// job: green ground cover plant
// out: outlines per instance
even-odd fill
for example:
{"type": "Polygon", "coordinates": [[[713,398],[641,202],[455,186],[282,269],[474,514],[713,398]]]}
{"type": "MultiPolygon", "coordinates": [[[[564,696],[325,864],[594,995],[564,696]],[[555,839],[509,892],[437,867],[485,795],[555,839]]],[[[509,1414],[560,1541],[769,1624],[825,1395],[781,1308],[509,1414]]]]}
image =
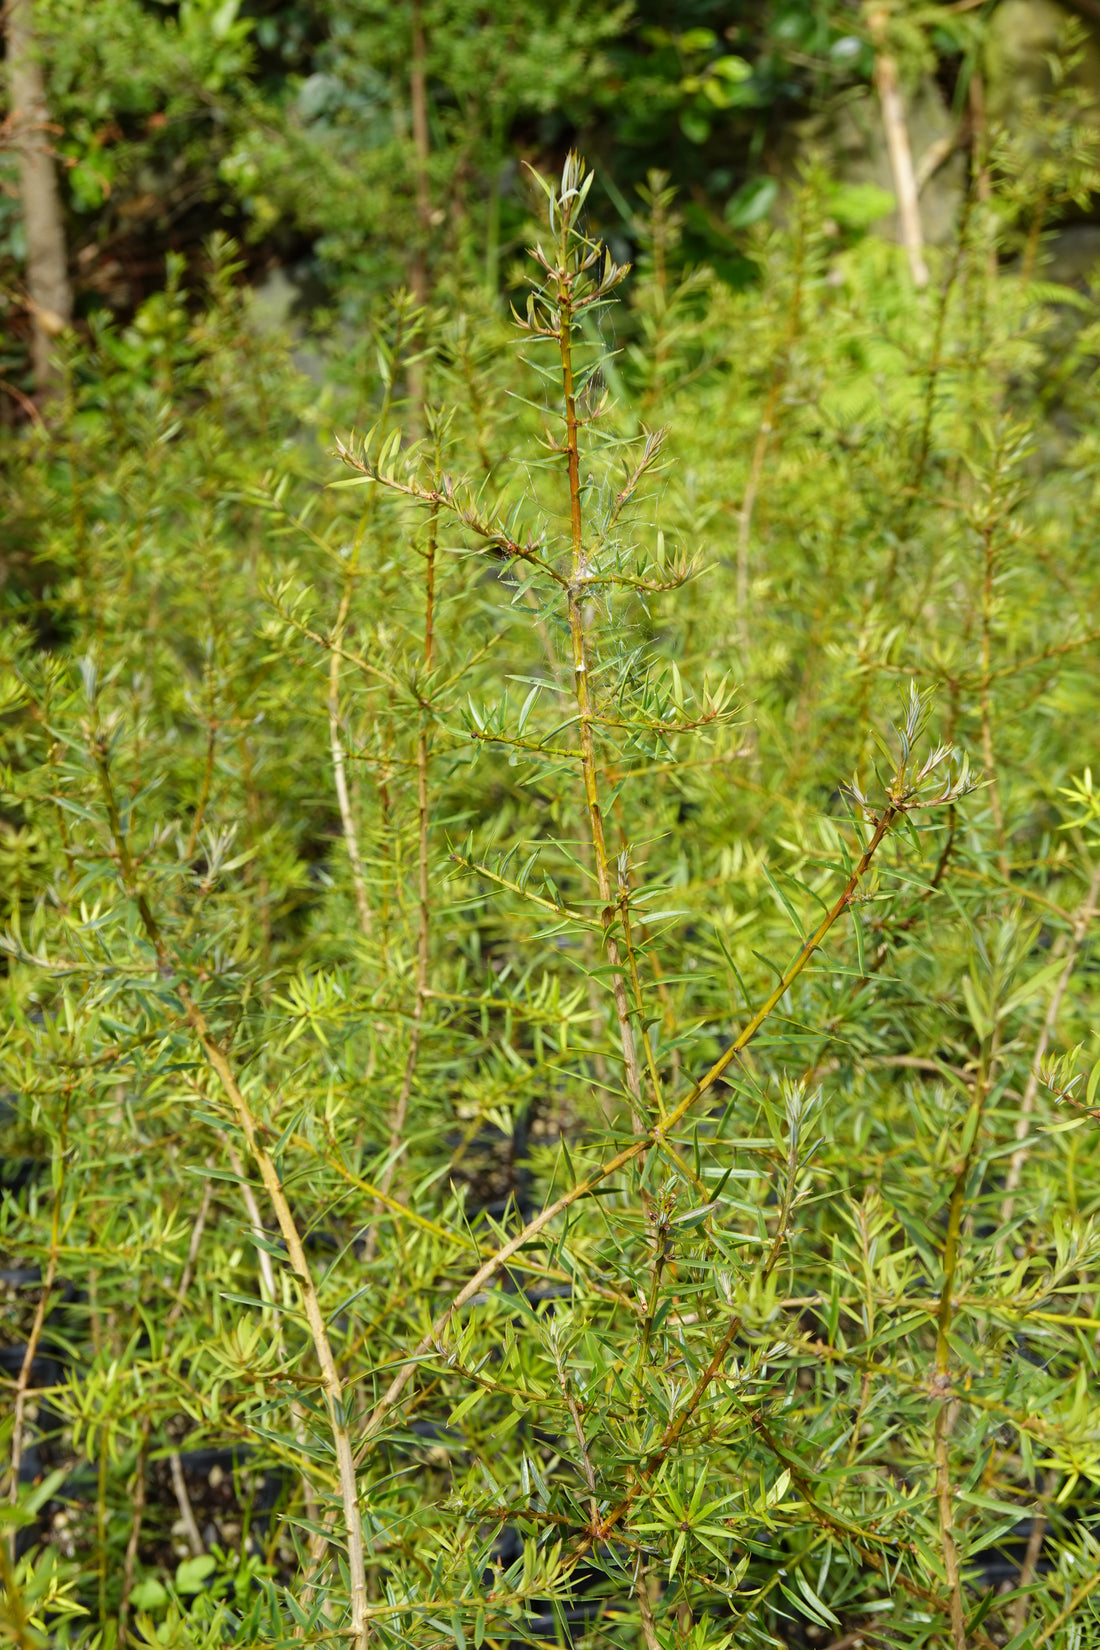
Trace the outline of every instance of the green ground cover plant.
{"type": "MultiPolygon", "coordinates": [[[[9,1387],[2,1631],[14,1644],[499,1645],[1083,1647],[1098,1642],[1096,1210],[1098,829],[1095,300],[1041,280],[1051,174],[1005,144],[980,156],[956,239],[916,292],[897,249],[865,235],[827,172],[807,166],[781,226],[745,235],[757,279],[738,290],[678,259],[679,203],[660,174],[636,200],[640,264],[630,275],[585,228],[586,166],[533,180],[529,297],[506,319],[484,291],[397,299],[321,390],[251,330],[231,245],[213,242],[207,292],[185,292],[180,268],[127,328],[101,322],[67,357],[60,412],[5,448],[2,481],[19,574],[6,587],[3,706],[5,1368],[9,1387]],[[1013,235],[1023,264],[997,264],[1013,235]]],[[[1091,186],[1090,145],[1057,102],[1035,125],[1069,197],[1091,186]]]]}

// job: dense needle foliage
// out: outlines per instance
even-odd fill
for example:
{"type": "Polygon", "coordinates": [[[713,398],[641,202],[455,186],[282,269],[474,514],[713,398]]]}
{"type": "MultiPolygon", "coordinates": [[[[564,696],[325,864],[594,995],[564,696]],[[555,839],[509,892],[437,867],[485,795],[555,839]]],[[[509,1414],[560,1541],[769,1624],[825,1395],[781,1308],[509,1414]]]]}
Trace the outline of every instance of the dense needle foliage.
{"type": "MultiPolygon", "coordinates": [[[[12,1643],[499,1645],[536,1641],[706,1647],[827,1644],[1081,1646],[1097,1642],[1096,1205],[1096,976],[1088,930],[1100,893],[1097,640],[1095,315],[1092,298],[996,262],[1008,229],[1041,232],[1052,176],[1006,146],[983,158],[956,238],[915,293],[897,249],[845,226],[830,179],[807,168],[781,229],[756,228],[745,244],[760,278],[738,291],[677,259],[678,203],[657,174],[638,201],[636,272],[585,237],[585,166],[531,184],[531,302],[506,321],[478,287],[423,310],[401,295],[322,392],[250,329],[230,245],[212,242],[205,295],[171,282],[124,328],[101,324],[67,359],[63,412],[8,443],[1,485],[14,558],[3,647],[5,1329],[12,1464],[2,1630],[12,1643]]],[[[1061,157],[1067,194],[1088,187],[1089,147],[1055,110],[1034,128],[1061,157]]]]}

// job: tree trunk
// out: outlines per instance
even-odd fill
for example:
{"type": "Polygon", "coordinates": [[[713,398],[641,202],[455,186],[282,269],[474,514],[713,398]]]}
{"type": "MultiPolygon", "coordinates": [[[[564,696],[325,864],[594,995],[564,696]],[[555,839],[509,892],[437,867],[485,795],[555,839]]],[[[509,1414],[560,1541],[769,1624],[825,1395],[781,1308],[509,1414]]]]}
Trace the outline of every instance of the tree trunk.
{"type": "Polygon", "coordinates": [[[27,284],[34,329],[32,355],[35,388],[41,398],[48,395],[58,379],[51,357],[52,342],[71,321],[72,300],[63,217],[53,158],[48,137],[48,117],[44,79],[34,32],[33,0],[6,0],[11,139],[19,159],[20,185],[27,253],[27,284]]]}

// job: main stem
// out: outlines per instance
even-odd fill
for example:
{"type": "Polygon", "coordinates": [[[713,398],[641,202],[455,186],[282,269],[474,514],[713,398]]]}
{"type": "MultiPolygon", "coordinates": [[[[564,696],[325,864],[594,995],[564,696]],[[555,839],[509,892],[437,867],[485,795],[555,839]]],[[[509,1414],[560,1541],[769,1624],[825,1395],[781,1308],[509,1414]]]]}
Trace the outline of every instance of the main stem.
{"type": "Polygon", "coordinates": [[[1065,963],[1049,1002],[1035,1050],[1021,1102],[1015,1133],[1019,1144],[1011,1159],[1005,1182],[1005,1196],[1001,1206],[999,1221],[1003,1233],[1012,1221],[1015,1194],[1019,1187],[1028,1154],[1027,1138],[1040,1083],[1039,1073],[1055,1030],[1063,999],[1079,957],[1091,921],[1097,914],[1100,897],[1100,861],[1093,871],[1084,901],[1073,916],[1065,963]]]}
{"type": "MultiPolygon", "coordinates": [[[[334,781],[351,874],[357,914],[361,931],[368,938],[372,933],[373,917],[368,896],[355,818],[347,783],[346,761],[341,732],[340,694],[339,687],[343,648],[359,567],[359,557],[367,523],[368,514],[364,513],[344,574],[343,588],[335,622],[328,640],[330,653],[328,710],[334,781]]],[[[379,418],[379,431],[385,430],[392,401],[392,374],[387,381],[379,418]]],[[[395,371],[404,336],[403,324],[399,322],[394,342],[394,359],[395,371]]]]}
{"type": "Polygon", "coordinates": [[[632,1123],[637,1133],[645,1128],[641,1101],[642,1085],[619,946],[612,932],[616,910],[610,875],[598,781],[598,770],[593,731],[594,702],[589,677],[583,604],[587,572],[583,543],[583,524],[579,461],[579,434],[572,355],[573,301],[573,275],[569,267],[569,219],[564,212],[557,279],[558,331],[566,427],[566,453],[570,502],[572,563],[568,594],[568,616],[571,644],[575,695],[579,716],[579,738],[582,774],[603,922],[606,930],[605,949],[612,972],[612,984],[627,1086],[631,1097],[632,1123]]]}

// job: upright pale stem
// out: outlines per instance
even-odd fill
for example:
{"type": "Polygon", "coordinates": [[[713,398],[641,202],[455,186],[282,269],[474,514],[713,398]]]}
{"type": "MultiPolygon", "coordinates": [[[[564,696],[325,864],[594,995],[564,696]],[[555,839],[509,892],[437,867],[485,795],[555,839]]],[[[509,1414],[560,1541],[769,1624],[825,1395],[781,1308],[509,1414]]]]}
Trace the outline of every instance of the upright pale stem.
{"type": "Polygon", "coordinates": [[[634,1588],[638,1602],[644,1642],[646,1650],[661,1650],[661,1642],[658,1635],[651,1601],[648,1589],[648,1577],[647,1568],[639,1555],[636,1562],[634,1588]]]}
{"type": "Polygon", "coordinates": [[[172,1451],[169,1457],[170,1472],[174,1494],[189,1549],[193,1557],[201,1556],[205,1550],[201,1532],[198,1527],[184,1476],[180,1451],[172,1451]]]}
{"type": "Polygon", "coordinates": [[[886,36],[887,12],[882,5],[868,7],[867,20],[875,50],[874,80],[879,97],[897,200],[902,242],[908,257],[914,285],[921,290],[928,284],[929,276],[923,253],[923,237],[919,206],[919,194],[896,61],[888,48],[886,36]]]}
{"type": "Polygon", "coordinates": [[[341,645],[347,623],[355,580],[356,568],[354,561],[348,566],[336,621],[331,637],[328,708],[331,751],[334,779],[344,838],[352,879],[357,915],[361,931],[367,936],[371,934],[373,922],[365,881],[356,825],[347,784],[345,756],[341,731],[340,686],[341,645]]]}
{"type": "MultiPolygon", "coordinates": [[[[381,1193],[388,1193],[396,1171],[396,1155],[401,1145],[419,1054],[422,1026],[428,991],[431,920],[429,865],[430,814],[429,805],[430,719],[427,705],[422,703],[417,744],[418,883],[418,927],[416,987],[411,1031],[401,1087],[391,1121],[388,1160],[379,1181],[381,1193]]],[[[438,507],[433,506],[430,516],[425,575],[425,619],[423,659],[425,678],[432,670],[434,643],[435,569],[437,542],[438,507]]],[[[381,1210],[376,1206],[374,1222],[367,1240],[366,1261],[372,1260],[377,1246],[378,1220],[381,1210]]]]}
{"type": "MultiPolygon", "coordinates": [[[[269,1316],[273,1324],[280,1355],[284,1355],[282,1327],[274,1269],[258,1204],[253,1188],[245,1176],[243,1163],[232,1142],[227,1142],[226,1150],[233,1172],[237,1177],[251,1227],[261,1279],[261,1293],[270,1306],[269,1316]]],[[[303,1459],[308,1459],[308,1451],[304,1448],[307,1430],[303,1411],[296,1399],[291,1405],[296,1437],[303,1448],[303,1459]]],[[[318,1522],[320,1513],[309,1477],[303,1474],[303,1495],[307,1516],[314,1523],[318,1522]]]]}
{"type": "Polygon", "coordinates": [[[131,1592],[133,1588],[146,1499],[147,1454],[150,1423],[147,1417],[142,1425],[134,1476],[131,1522],[123,1564],[122,1591],[118,1614],[118,1631],[117,1642],[121,1647],[129,1644],[128,1631],[131,1592]]]}
{"type": "Polygon", "coordinates": [[[364,1546],[354,1459],[347,1424],[343,1384],[338,1371],[304,1245],[273,1160],[260,1139],[257,1121],[239,1084],[225,1051],[214,1037],[203,1013],[177,969],[137,876],[121,821],[106,753],[96,735],[95,756],[112,841],[126,894],[133,900],[162,975],[172,978],[186,1019],[231,1106],[274,1209],[292,1268],[297,1276],[302,1305],[320,1370],[342,1497],[351,1592],[351,1650],[365,1650],[367,1639],[367,1608],[364,1546]]]}

